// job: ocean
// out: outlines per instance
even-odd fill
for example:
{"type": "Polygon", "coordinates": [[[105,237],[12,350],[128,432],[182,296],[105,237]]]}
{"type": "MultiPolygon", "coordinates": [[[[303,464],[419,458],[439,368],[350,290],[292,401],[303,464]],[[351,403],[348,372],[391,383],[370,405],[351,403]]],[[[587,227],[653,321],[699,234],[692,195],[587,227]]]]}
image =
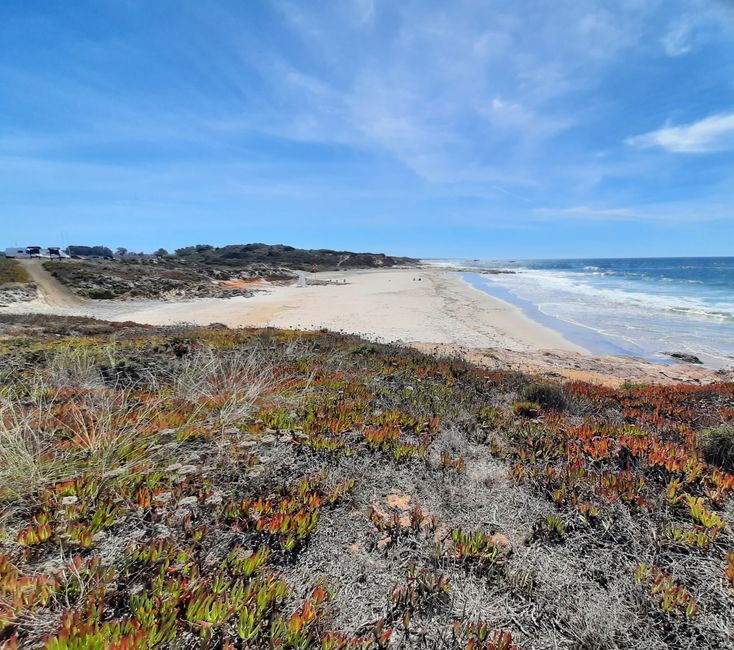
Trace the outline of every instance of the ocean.
{"type": "Polygon", "coordinates": [[[617,354],[639,356],[662,364],[671,360],[665,353],[675,352],[697,355],[708,367],[719,368],[734,366],[734,257],[706,258],[585,259],[516,261],[504,260],[462,260],[453,262],[465,268],[510,270],[515,273],[493,275],[465,272],[463,278],[477,288],[519,306],[532,318],[563,332],[567,338],[597,354],[617,354]]]}

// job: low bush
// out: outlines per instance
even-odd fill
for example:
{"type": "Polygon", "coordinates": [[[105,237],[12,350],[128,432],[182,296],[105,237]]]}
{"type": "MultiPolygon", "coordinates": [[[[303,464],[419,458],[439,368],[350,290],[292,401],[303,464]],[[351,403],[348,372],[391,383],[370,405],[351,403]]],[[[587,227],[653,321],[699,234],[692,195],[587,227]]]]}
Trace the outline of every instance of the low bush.
{"type": "Polygon", "coordinates": [[[706,461],[711,464],[717,465],[728,471],[734,470],[734,426],[730,425],[721,425],[721,426],[704,430],[699,433],[698,438],[698,446],[701,453],[706,461]]]}
{"type": "Polygon", "coordinates": [[[524,401],[522,402],[516,402],[513,407],[513,413],[518,416],[534,418],[540,414],[541,408],[538,403],[524,401]]]}
{"type": "Polygon", "coordinates": [[[85,292],[86,297],[93,299],[107,300],[111,300],[116,298],[118,296],[114,292],[108,289],[103,289],[90,289],[85,292]]]}
{"type": "Polygon", "coordinates": [[[555,411],[561,411],[565,409],[566,405],[566,399],[562,388],[560,385],[547,382],[533,382],[522,389],[521,394],[524,399],[529,402],[534,402],[541,405],[545,409],[555,411]]]}

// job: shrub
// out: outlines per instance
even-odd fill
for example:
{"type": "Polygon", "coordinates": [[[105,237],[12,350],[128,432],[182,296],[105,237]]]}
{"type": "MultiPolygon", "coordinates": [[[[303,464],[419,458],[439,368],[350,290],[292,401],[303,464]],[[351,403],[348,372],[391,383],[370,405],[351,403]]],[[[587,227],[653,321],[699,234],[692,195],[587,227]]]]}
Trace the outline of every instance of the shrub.
{"type": "Polygon", "coordinates": [[[734,470],[734,426],[730,425],[722,425],[717,427],[701,431],[698,436],[698,447],[704,459],[711,464],[717,465],[728,471],[734,470]]]}
{"type": "Polygon", "coordinates": [[[541,408],[539,403],[523,401],[521,402],[516,402],[513,407],[513,412],[515,415],[532,418],[536,417],[540,414],[541,408]]]}
{"type": "Polygon", "coordinates": [[[85,292],[87,297],[92,299],[105,300],[110,300],[116,298],[116,294],[112,291],[108,289],[96,288],[94,289],[90,289],[85,292]]]}
{"type": "Polygon", "coordinates": [[[560,385],[547,382],[533,382],[522,389],[521,394],[525,401],[539,403],[544,409],[556,411],[562,411],[566,406],[566,399],[562,388],[560,385]]]}

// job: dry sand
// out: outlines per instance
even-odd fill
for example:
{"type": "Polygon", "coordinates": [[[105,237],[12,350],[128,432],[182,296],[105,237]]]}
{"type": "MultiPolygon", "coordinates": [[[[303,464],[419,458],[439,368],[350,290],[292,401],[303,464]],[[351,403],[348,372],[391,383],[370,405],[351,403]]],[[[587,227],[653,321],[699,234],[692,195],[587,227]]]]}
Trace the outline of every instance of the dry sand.
{"type": "Polygon", "coordinates": [[[127,321],[158,325],[222,323],[230,327],[261,326],[314,330],[322,328],[356,334],[381,342],[400,342],[428,351],[462,355],[477,363],[617,386],[626,380],[643,383],[708,382],[732,377],[698,366],[683,364],[652,364],[640,359],[612,356],[593,356],[558,333],[530,319],[517,307],[472,287],[457,274],[438,268],[406,269],[345,271],[307,276],[317,284],[281,286],[263,284],[253,297],[215,298],[173,302],[141,301],[132,302],[82,301],[63,288],[54,287],[55,280],[49,276],[39,283],[41,299],[0,309],[0,313],[46,313],[93,316],[104,320],[127,321]]]}
{"type": "Polygon", "coordinates": [[[452,344],[474,348],[500,347],[515,351],[549,349],[583,352],[581,348],[569,342],[560,334],[529,319],[518,308],[471,287],[457,276],[436,269],[353,271],[319,274],[319,280],[331,280],[335,284],[273,287],[250,298],[208,299],[187,302],[150,305],[133,305],[116,315],[115,320],[129,320],[158,325],[188,322],[199,324],[222,323],[228,326],[270,326],[282,328],[313,329],[324,328],[358,334],[374,340],[389,342],[452,344]]]}

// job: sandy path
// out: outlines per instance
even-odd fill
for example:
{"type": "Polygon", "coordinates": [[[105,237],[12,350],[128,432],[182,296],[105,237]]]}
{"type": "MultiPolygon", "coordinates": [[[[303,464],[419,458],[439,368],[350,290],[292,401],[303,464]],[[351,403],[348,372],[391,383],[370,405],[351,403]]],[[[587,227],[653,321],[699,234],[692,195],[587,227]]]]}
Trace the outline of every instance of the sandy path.
{"type": "Polygon", "coordinates": [[[38,288],[40,294],[40,298],[47,306],[58,308],[79,308],[88,305],[86,301],[75,294],[43,268],[43,261],[32,259],[19,259],[18,261],[38,288]]]}

